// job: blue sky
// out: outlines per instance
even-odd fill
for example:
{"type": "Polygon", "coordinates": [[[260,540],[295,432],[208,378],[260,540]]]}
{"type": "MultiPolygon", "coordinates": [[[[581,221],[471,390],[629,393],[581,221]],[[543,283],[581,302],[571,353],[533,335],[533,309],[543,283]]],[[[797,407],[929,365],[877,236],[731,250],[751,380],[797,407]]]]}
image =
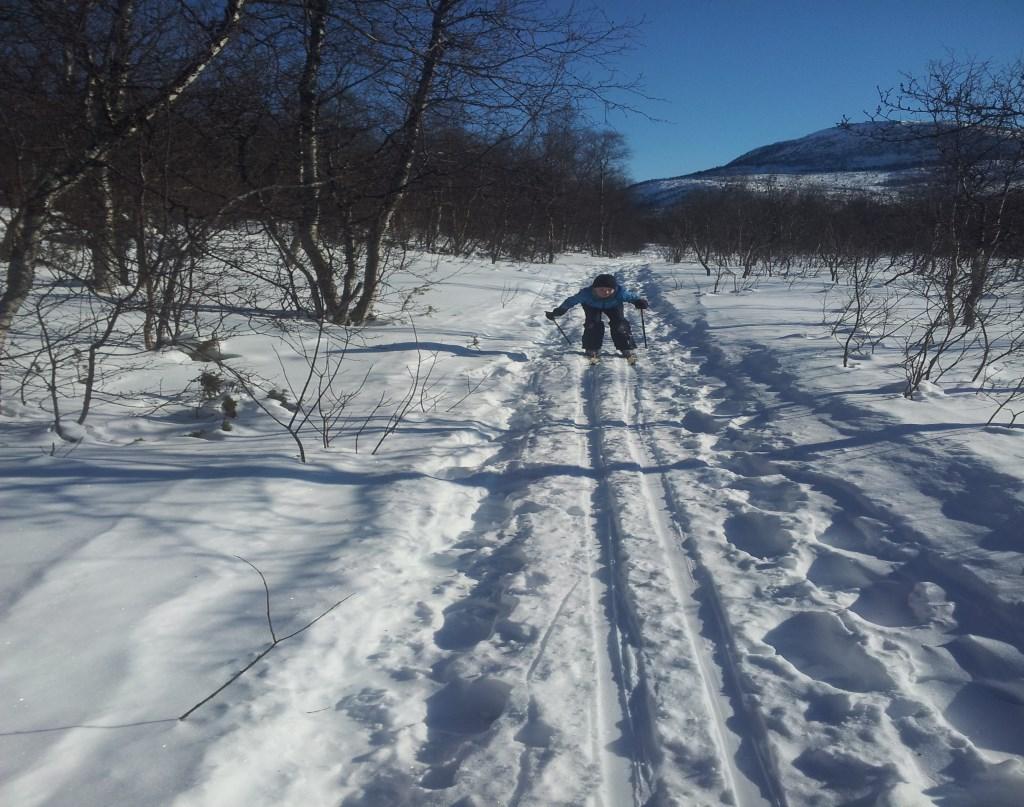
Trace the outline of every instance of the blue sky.
{"type": "Polygon", "coordinates": [[[1024,55],[1024,0],[653,0],[591,0],[615,22],[644,20],[636,49],[618,63],[624,74],[642,75],[647,94],[662,101],[631,101],[648,115],[668,122],[656,123],[637,115],[608,114],[608,124],[625,135],[633,152],[628,169],[636,180],[675,176],[723,164],[755,147],[793,138],[834,125],[844,116],[861,121],[878,103],[877,88],[897,85],[902,74],[922,75],[928,63],[951,53],[1005,65],[1024,55]]]}

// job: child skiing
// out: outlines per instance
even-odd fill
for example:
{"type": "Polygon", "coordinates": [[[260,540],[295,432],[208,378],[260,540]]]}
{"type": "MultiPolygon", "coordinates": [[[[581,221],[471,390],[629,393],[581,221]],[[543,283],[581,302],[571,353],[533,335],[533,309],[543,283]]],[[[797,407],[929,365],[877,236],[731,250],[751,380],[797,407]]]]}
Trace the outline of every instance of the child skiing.
{"type": "Polygon", "coordinates": [[[592,284],[566,299],[552,311],[545,312],[545,316],[552,321],[561,316],[577,304],[581,304],[585,314],[585,320],[582,338],[583,349],[591,362],[597,362],[603,341],[605,328],[603,316],[608,316],[614,345],[632,364],[635,360],[636,345],[633,339],[630,324],[623,314],[623,303],[630,302],[638,309],[643,310],[649,307],[648,301],[618,285],[615,277],[609,274],[599,274],[592,284]]]}

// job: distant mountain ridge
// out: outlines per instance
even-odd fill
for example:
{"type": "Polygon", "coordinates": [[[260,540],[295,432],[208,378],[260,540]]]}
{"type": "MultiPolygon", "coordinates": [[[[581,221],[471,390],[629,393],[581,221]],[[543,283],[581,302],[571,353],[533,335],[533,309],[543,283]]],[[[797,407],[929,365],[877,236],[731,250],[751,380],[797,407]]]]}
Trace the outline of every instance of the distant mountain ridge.
{"type": "Polygon", "coordinates": [[[751,182],[763,181],[770,177],[780,184],[805,187],[816,187],[835,193],[889,191],[919,183],[939,161],[939,154],[932,124],[891,122],[849,123],[818,131],[801,138],[779,142],[753,149],[723,166],[672,178],[650,180],[631,186],[643,204],[659,207],[671,204],[690,191],[700,188],[719,187],[727,183],[743,180],[751,182]]]}
{"type": "Polygon", "coordinates": [[[931,125],[885,122],[851,124],[825,129],[795,140],[784,141],[754,149],[720,168],[698,173],[829,173],[847,171],[887,171],[913,169],[936,165],[939,156],[933,139],[926,136],[935,130],[931,125]]]}

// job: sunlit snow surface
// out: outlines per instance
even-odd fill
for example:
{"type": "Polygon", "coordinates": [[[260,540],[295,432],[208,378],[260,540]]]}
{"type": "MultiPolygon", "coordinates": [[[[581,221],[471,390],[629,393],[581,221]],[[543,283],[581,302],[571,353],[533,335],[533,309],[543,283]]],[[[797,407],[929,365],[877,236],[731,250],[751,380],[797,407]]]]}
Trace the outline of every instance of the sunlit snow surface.
{"type": "MultiPolygon", "coordinates": [[[[298,460],[294,441],[242,394],[239,417],[229,433],[216,412],[181,405],[156,407],[152,395],[100,403],[75,450],[56,445],[44,412],[6,386],[0,415],[0,804],[29,805],[1018,805],[1024,791],[1024,435],[1018,429],[983,427],[995,404],[960,386],[927,388],[915,401],[900,396],[897,343],[842,368],[839,348],[823,322],[824,278],[763,280],[755,287],[715,294],[700,268],[569,256],[553,266],[422,259],[420,273],[444,279],[414,298],[405,315],[382,310],[382,322],[352,336],[341,382],[354,390],[371,373],[326,449],[311,430],[298,460]],[[601,365],[590,368],[576,345],[581,327],[579,308],[560,320],[571,346],[542,314],[597,273],[610,271],[651,300],[643,325],[648,342],[635,369],[606,349],[601,365]],[[181,722],[177,718],[224,683],[270,644],[263,581],[269,588],[274,629],[280,639],[352,596],[181,722]],[[370,455],[408,391],[419,363],[421,385],[398,429],[370,455]]],[[[307,365],[278,332],[238,333],[221,347],[271,388],[300,385],[307,365]]],[[[167,400],[206,367],[168,350],[116,382],[126,395],[160,389],[167,400]]],[[[642,346],[640,312],[629,310],[642,346]]]]}

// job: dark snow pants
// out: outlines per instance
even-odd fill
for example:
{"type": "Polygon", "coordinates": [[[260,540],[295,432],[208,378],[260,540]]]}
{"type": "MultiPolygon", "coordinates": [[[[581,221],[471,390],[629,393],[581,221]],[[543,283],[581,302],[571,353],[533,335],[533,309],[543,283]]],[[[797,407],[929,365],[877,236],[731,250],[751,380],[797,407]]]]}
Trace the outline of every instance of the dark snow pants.
{"type": "Polygon", "coordinates": [[[608,316],[612,339],[616,348],[621,351],[631,351],[636,349],[636,344],[632,336],[630,323],[624,315],[623,306],[619,305],[613,308],[604,309],[583,305],[585,320],[582,338],[583,347],[585,351],[599,351],[603,342],[605,327],[602,314],[608,316]]]}

